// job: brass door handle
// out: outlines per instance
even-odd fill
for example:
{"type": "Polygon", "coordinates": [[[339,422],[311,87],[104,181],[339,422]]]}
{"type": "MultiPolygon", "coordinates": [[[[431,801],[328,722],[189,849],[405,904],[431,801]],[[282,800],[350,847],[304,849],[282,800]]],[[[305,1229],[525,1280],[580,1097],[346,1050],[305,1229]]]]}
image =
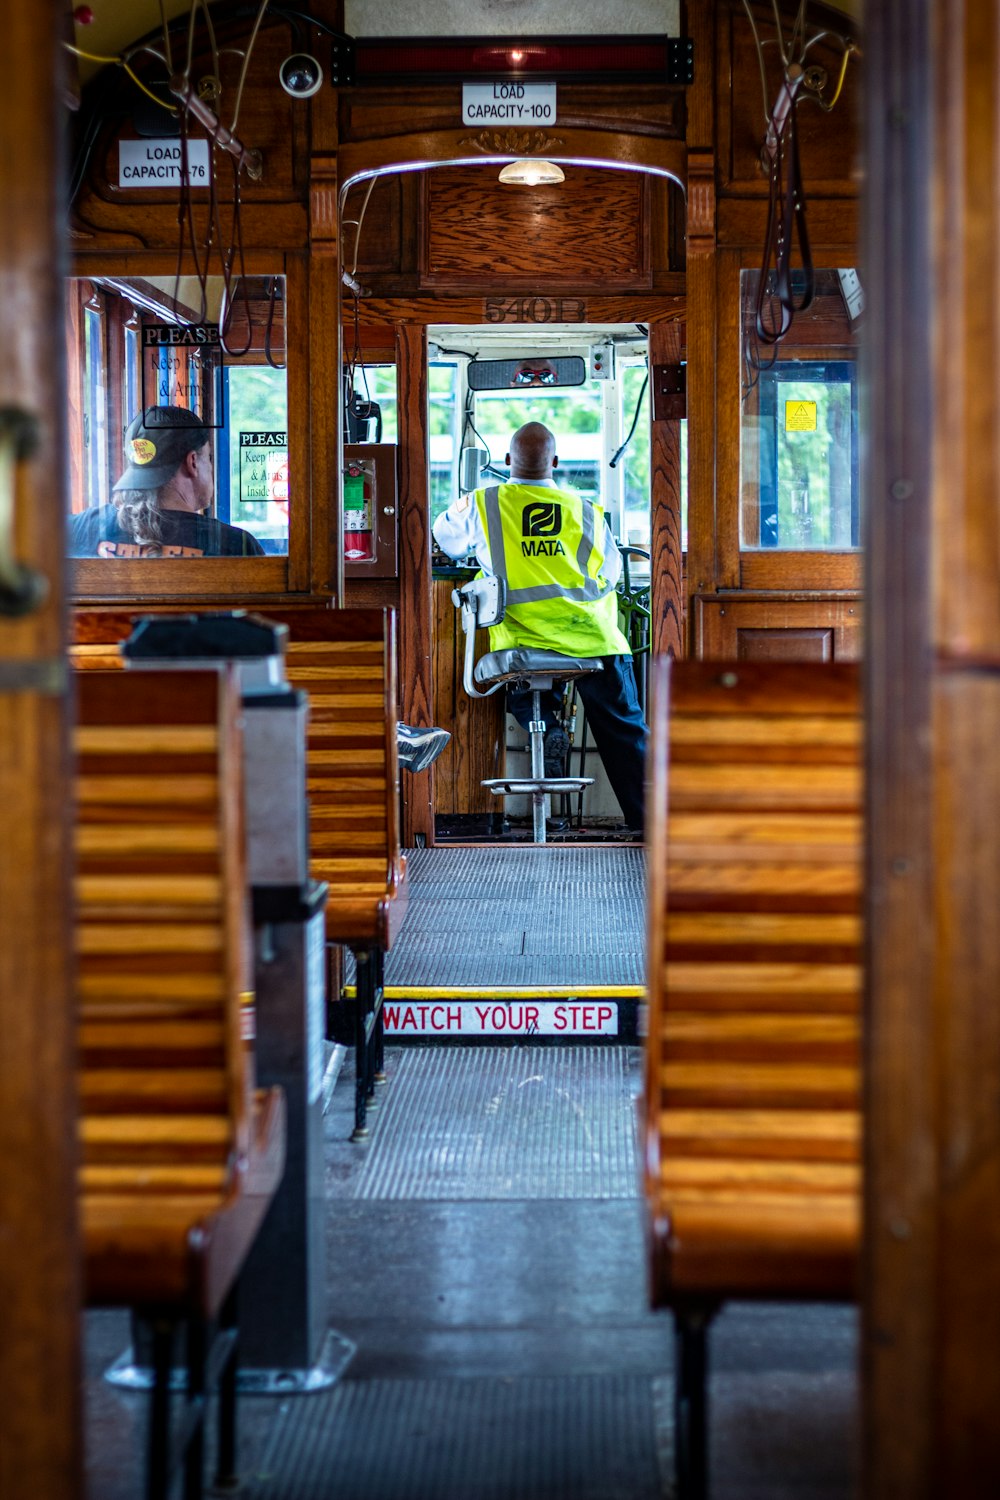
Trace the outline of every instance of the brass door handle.
{"type": "Polygon", "coordinates": [[[30,614],[41,605],[48,593],[48,581],[41,572],[17,560],[15,553],[15,532],[17,489],[17,464],[34,454],[38,441],[38,424],[35,418],[23,410],[12,407],[0,407],[0,616],[15,617],[30,614]]]}

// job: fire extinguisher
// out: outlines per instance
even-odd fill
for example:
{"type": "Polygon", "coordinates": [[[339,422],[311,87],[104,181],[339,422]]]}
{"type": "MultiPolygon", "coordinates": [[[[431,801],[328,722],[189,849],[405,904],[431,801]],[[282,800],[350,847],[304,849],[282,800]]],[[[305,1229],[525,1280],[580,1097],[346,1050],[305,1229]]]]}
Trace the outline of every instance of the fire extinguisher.
{"type": "Polygon", "coordinates": [[[343,520],[345,561],[361,562],[375,560],[375,542],[372,517],[373,493],[373,476],[366,465],[355,462],[349,462],[344,473],[344,513],[343,520]]]}

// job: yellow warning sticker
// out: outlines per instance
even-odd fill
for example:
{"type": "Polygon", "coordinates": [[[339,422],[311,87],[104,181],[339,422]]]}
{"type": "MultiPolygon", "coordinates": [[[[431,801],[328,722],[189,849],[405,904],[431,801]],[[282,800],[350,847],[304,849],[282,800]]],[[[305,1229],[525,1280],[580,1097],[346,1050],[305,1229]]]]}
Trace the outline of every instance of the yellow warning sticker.
{"type": "Polygon", "coordinates": [[[785,430],[793,432],[817,431],[817,403],[813,401],[799,400],[786,400],[785,405],[785,430]]]}

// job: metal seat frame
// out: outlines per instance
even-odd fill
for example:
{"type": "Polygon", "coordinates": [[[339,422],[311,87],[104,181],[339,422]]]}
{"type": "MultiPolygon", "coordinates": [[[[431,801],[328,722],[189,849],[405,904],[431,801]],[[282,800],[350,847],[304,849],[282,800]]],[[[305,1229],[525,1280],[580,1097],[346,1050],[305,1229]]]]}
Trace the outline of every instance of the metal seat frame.
{"type": "Polygon", "coordinates": [[[544,738],[546,727],[541,708],[541,693],[552,688],[554,683],[604,669],[600,658],[565,658],[565,669],[553,660],[559,653],[519,648],[512,652],[491,653],[474,664],[475,630],[500,623],[504,613],[504,585],[498,578],[475,579],[452,592],[452,601],[460,611],[465,640],[463,685],[471,698],[486,698],[509,684],[526,686],[532,693],[532,712],[529,728],[531,768],[529,777],[503,777],[484,780],[480,783],[498,796],[529,795],[532,801],[533,843],[546,844],[546,823],[552,794],[579,792],[593,783],[593,777],[546,777],[544,765],[544,738]]]}

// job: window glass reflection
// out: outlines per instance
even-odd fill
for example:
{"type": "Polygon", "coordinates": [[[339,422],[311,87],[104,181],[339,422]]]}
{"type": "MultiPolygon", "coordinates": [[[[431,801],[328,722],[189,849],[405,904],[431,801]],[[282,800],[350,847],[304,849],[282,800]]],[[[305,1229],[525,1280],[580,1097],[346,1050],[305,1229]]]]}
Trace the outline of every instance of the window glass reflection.
{"type": "Polygon", "coordinates": [[[284,278],[248,277],[224,309],[222,277],[208,279],[203,312],[200,287],[174,280],[101,278],[71,281],[67,332],[71,474],[68,540],[70,556],[108,559],[287,554],[290,499],[284,342],[284,278]]]}
{"type": "Polygon", "coordinates": [[[796,314],[788,334],[779,344],[768,347],[757,342],[753,316],[759,272],[742,272],[744,382],[741,431],[741,545],[745,548],[785,550],[849,550],[860,546],[861,506],[859,475],[859,413],[855,323],[835,271],[816,272],[817,293],[810,308],[796,314]]]}

